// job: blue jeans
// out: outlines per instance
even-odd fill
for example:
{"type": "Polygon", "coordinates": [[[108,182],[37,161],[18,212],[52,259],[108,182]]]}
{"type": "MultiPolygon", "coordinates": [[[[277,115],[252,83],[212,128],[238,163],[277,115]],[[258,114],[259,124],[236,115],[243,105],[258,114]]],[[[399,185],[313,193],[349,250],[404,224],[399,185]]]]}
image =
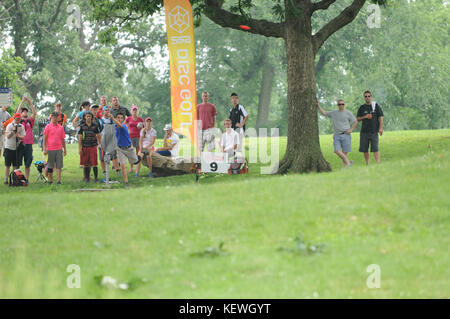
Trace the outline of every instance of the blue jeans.
{"type": "Polygon", "coordinates": [[[168,157],[171,157],[171,152],[168,150],[164,150],[166,151],[157,151],[156,153],[160,154],[160,155],[168,157]]]}

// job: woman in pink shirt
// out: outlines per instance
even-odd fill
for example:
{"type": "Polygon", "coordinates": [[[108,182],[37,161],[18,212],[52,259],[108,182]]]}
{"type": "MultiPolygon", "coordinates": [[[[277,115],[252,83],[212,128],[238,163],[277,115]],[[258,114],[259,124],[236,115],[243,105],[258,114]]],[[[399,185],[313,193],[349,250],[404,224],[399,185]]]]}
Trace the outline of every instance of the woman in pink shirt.
{"type": "MultiPolygon", "coordinates": [[[[125,123],[127,125],[129,132],[130,137],[132,142],[132,146],[135,148],[136,154],[138,154],[139,148],[140,132],[143,127],[143,124],[144,120],[140,117],[138,115],[138,108],[135,104],[131,108],[131,113],[132,115],[126,118],[125,123]]],[[[133,166],[131,163],[130,172],[134,171],[133,170],[133,166]]]]}

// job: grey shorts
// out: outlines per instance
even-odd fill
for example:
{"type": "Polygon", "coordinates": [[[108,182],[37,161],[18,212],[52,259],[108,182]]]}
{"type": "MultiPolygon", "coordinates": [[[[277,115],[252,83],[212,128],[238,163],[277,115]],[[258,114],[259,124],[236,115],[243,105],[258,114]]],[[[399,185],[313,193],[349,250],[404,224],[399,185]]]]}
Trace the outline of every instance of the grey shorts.
{"type": "Polygon", "coordinates": [[[351,134],[334,134],[333,138],[334,152],[342,150],[342,152],[351,152],[351,134]]]}
{"type": "Polygon", "coordinates": [[[137,138],[131,138],[132,144],[133,147],[135,148],[139,148],[139,142],[140,138],[139,137],[137,138]]]}
{"type": "Polygon", "coordinates": [[[47,161],[48,168],[52,169],[54,168],[58,169],[62,169],[63,167],[63,151],[61,150],[55,150],[51,151],[48,151],[48,163],[47,161]]]}
{"type": "Polygon", "coordinates": [[[0,151],[3,150],[4,146],[4,141],[5,135],[0,132],[0,151]]]}
{"type": "Polygon", "coordinates": [[[138,158],[133,147],[131,145],[130,147],[125,149],[121,148],[117,148],[117,153],[119,161],[121,165],[125,165],[127,160],[127,158],[131,165],[132,164],[136,164],[134,163],[138,162],[138,158]]]}
{"type": "Polygon", "coordinates": [[[361,132],[360,135],[360,143],[359,152],[362,152],[367,153],[369,150],[369,143],[370,145],[370,151],[373,152],[378,152],[379,150],[379,138],[378,133],[367,133],[361,132]]]}

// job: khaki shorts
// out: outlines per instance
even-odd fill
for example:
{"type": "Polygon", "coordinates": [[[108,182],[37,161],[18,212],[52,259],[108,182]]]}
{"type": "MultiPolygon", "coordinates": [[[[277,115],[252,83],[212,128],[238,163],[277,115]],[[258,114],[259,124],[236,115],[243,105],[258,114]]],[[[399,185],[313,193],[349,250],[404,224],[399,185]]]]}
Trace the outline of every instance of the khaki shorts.
{"type": "Polygon", "coordinates": [[[55,150],[51,151],[48,151],[48,168],[52,169],[54,168],[58,169],[62,169],[63,167],[63,151],[61,150],[55,150]]]}
{"type": "Polygon", "coordinates": [[[4,143],[5,135],[0,133],[0,151],[3,150],[4,146],[4,143]]]}
{"type": "Polygon", "coordinates": [[[121,165],[125,165],[127,160],[127,158],[131,165],[132,164],[136,164],[134,163],[138,162],[138,158],[135,152],[135,149],[131,146],[125,149],[118,147],[117,150],[117,154],[119,161],[121,165]]]}

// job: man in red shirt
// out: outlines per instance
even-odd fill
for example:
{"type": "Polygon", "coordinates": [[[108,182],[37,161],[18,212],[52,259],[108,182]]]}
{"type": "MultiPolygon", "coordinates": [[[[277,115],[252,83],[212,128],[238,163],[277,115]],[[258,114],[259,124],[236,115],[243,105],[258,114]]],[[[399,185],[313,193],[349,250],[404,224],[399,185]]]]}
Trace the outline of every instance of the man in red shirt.
{"type": "Polygon", "coordinates": [[[62,125],[58,124],[58,118],[60,114],[56,111],[51,114],[51,123],[46,126],[44,131],[43,144],[44,155],[48,155],[48,172],[49,184],[53,184],[53,170],[55,167],[57,174],[57,184],[61,184],[61,171],[63,167],[63,155],[66,156],[67,152],[66,153],[65,134],[64,129],[62,125]]]}
{"type": "Polygon", "coordinates": [[[199,136],[199,147],[201,144],[200,152],[202,152],[206,144],[209,153],[215,149],[215,142],[214,129],[216,124],[216,120],[217,112],[215,105],[209,103],[209,93],[205,91],[202,94],[202,103],[197,106],[197,110],[198,118],[201,122],[201,125],[198,136],[199,136]]]}

